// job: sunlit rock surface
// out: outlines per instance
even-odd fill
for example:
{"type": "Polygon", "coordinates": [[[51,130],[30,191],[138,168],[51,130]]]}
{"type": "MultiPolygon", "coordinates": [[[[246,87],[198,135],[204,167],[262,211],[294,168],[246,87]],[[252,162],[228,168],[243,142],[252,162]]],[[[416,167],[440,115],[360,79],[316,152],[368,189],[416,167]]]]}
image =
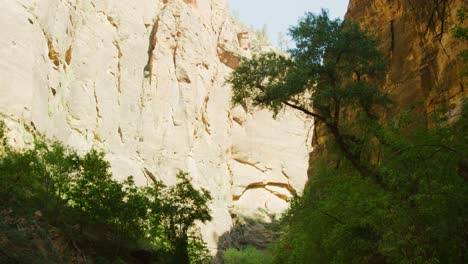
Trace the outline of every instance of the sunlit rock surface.
{"type": "Polygon", "coordinates": [[[293,112],[284,112],[275,121],[268,112],[247,113],[242,107],[232,108],[230,102],[231,91],[224,78],[238,65],[240,56],[251,56],[251,42],[243,27],[229,17],[226,0],[3,0],[0,14],[0,114],[9,127],[11,143],[20,147],[32,139],[23,127],[29,127],[83,151],[94,147],[105,151],[115,177],[120,179],[133,174],[138,184],[146,184],[155,178],[170,184],[174,183],[176,171],[181,169],[189,172],[195,185],[210,190],[214,198],[212,205],[214,220],[201,228],[212,252],[216,251],[218,237],[230,229],[232,225],[231,213],[246,215],[259,215],[266,218],[268,214],[279,213],[287,207],[287,198],[302,190],[307,177],[307,162],[310,142],[306,142],[311,124],[293,112]]]}

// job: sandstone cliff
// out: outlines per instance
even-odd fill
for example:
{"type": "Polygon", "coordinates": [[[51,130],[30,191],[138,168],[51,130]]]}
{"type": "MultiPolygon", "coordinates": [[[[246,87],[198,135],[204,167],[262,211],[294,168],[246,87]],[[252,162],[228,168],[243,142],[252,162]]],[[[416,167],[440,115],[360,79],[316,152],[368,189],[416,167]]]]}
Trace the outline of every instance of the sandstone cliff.
{"type": "MultiPolygon", "coordinates": [[[[437,109],[444,109],[453,119],[460,113],[461,103],[468,95],[466,87],[466,77],[461,76],[463,64],[460,52],[467,47],[465,43],[454,37],[451,31],[457,22],[457,11],[462,7],[467,8],[468,4],[467,0],[430,0],[426,1],[410,0],[351,0],[348,9],[345,19],[357,23],[381,41],[381,49],[389,62],[388,71],[385,82],[382,86],[383,90],[390,94],[395,103],[391,114],[414,107],[418,110],[422,117],[427,117],[437,109]]],[[[324,128],[317,125],[314,134],[313,144],[315,151],[311,153],[309,163],[309,175],[311,175],[315,163],[320,156],[327,155],[321,151],[326,143],[328,136],[324,128]]]]}
{"type": "Polygon", "coordinates": [[[214,198],[212,206],[214,220],[202,229],[211,251],[215,251],[217,238],[232,227],[231,213],[253,215],[263,211],[263,216],[281,211],[287,207],[286,198],[301,190],[307,178],[306,171],[309,144],[305,142],[310,125],[293,112],[285,112],[275,121],[268,112],[248,113],[240,107],[230,108],[230,87],[225,84],[224,77],[239,63],[239,56],[252,56],[248,33],[228,15],[227,0],[5,0],[0,12],[0,115],[9,127],[11,143],[20,147],[32,139],[25,126],[84,151],[94,147],[105,151],[115,177],[119,178],[134,175],[138,184],[146,184],[156,177],[169,184],[174,183],[176,171],[180,169],[190,172],[195,185],[210,189],[214,198]]]}
{"type": "Polygon", "coordinates": [[[412,105],[420,103],[425,113],[429,114],[439,107],[443,107],[453,115],[459,112],[462,99],[467,97],[467,91],[460,74],[462,67],[462,60],[459,54],[466,44],[452,35],[451,31],[457,22],[457,11],[462,7],[467,8],[468,2],[464,0],[430,0],[426,1],[406,0],[351,0],[345,18],[359,23],[382,41],[382,49],[389,59],[389,71],[384,89],[392,95],[399,109],[406,109],[412,105]]]}

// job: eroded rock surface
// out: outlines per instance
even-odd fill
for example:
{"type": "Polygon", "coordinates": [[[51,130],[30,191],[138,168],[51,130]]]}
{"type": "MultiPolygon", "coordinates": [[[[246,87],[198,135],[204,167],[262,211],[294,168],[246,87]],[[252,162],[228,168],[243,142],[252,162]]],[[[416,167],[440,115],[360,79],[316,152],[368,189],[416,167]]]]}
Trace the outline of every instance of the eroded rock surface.
{"type": "Polygon", "coordinates": [[[189,172],[196,186],[202,186],[210,190],[214,198],[212,205],[214,221],[203,227],[204,236],[212,251],[216,251],[217,238],[232,228],[230,211],[246,215],[278,213],[287,207],[286,199],[302,189],[307,177],[306,172],[308,152],[307,134],[310,124],[293,112],[285,112],[275,121],[268,112],[248,113],[241,107],[232,108],[230,102],[231,91],[224,78],[238,63],[240,56],[251,56],[250,41],[244,29],[229,17],[226,0],[82,0],[4,0],[0,13],[0,114],[10,129],[11,142],[20,147],[32,139],[23,127],[28,126],[50,137],[54,137],[84,152],[93,147],[104,150],[111,165],[113,174],[120,179],[133,174],[138,184],[146,184],[154,179],[161,179],[169,184],[174,183],[176,171],[181,169],[189,172]]]}
{"type": "Polygon", "coordinates": [[[389,71],[384,89],[394,96],[399,109],[406,109],[415,104],[421,104],[423,111],[428,114],[432,113],[439,107],[443,107],[454,116],[460,111],[461,101],[468,96],[467,90],[460,74],[463,65],[460,53],[465,48],[466,43],[454,37],[452,33],[453,28],[457,22],[457,12],[462,8],[467,8],[467,2],[463,0],[430,0],[426,1],[404,0],[351,0],[345,18],[357,22],[374,34],[382,41],[382,49],[389,59],[390,65],[389,71]]]}
{"type": "MultiPolygon", "coordinates": [[[[414,107],[426,121],[431,119],[427,118],[438,109],[444,110],[453,121],[460,113],[463,100],[468,97],[468,91],[466,87],[466,78],[461,75],[463,64],[460,52],[466,48],[466,42],[456,38],[452,35],[452,30],[457,23],[457,12],[462,8],[467,8],[467,2],[463,0],[429,0],[425,1],[411,0],[351,0],[348,9],[345,19],[358,23],[371,34],[375,35],[381,42],[381,49],[389,62],[388,73],[382,89],[391,95],[395,102],[393,113],[407,110],[414,107]]],[[[313,143],[315,151],[311,153],[309,164],[309,174],[311,175],[317,159],[327,154],[321,152],[322,146],[327,144],[328,135],[326,130],[320,126],[316,126],[313,143]]]]}

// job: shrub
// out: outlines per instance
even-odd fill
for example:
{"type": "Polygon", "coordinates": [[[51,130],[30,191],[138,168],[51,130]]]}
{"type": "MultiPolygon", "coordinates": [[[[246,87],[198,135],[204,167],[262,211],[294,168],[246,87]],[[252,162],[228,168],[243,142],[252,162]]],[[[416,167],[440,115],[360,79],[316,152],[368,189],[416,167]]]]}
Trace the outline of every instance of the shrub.
{"type": "MultiPolygon", "coordinates": [[[[0,121],[0,175],[1,179],[0,192],[0,212],[7,212],[9,218],[23,219],[35,223],[34,214],[44,216],[48,224],[38,229],[47,235],[49,223],[62,229],[71,250],[81,249],[98,262],[121,261],[129,258],[131,251],[140,247],[149,247],[168,263],[204,263],[210,262],[205,245],[194,228],[197,221],[207,221],[211,219],[208,205],[212,196],[205,190],[198,190],[193,187],[186,172],[177,173],[178,184],[166,188],[160,181],[149,187],[137,187],[132,176],[121,182],[114,180],[109,170],[110,165],[106,160],[103,152],[92,150],[82,156],[57,141],[48,140],[36,134],[34,142],[29,148],[22,150],[13,149],[6,144],[6,127],[0,121]]],[[[16,227],[0,221],[1,230],[12,228],[5,233],[26,235],[27,227],[16,231],[16,227]]],[[[38,248],[31,242],[25,242],[33,252],[38,248]]],[[[15,254],[13,260],[27,261],[15,254]]]]}
{"type": "Polygon", "coordinates": [[[260,251],[255,248],[251,246],[246,247],[240,250],[234,248],[230,248],[224,252],[224,260],[226,264],[265,264],[272,263],[272,257],[268,253],[260,251]]]}
{"type": "MultiPolygon", "coordinates": [[[[385,81],[387,63],[379,48],[379,42],[359,26],[348,21],[330,20],[326,12],[316,15],[308,13],[289,31],[296,46],[291,49],[289,57],[272,53],[244,59],[226,80],[233,85],[232,103],[253,108],[270,109],[276,116],[284,107],[290,107],[313,119],[320,133],[316,151],[324,157],[323,164],[316,168],[302,197],[297,197],[284,220],[285,234],[275,246],[275,263],[465,263],[468,257],[466,230],[468,215],[467,195],[468,147],[467,127],[468,121],[468,105],[464,104],[462,113],[451,120],[440,112],[431,121],[419,111],[402,112],[399,108],[388,111],[393,105],[390,95],[381,86],[385,81]]],[[[459,25],[453,30],[456,37],[466,41],[466,28],[462,27],[467,13],[463,9],[459,14],[459,25]]]]}

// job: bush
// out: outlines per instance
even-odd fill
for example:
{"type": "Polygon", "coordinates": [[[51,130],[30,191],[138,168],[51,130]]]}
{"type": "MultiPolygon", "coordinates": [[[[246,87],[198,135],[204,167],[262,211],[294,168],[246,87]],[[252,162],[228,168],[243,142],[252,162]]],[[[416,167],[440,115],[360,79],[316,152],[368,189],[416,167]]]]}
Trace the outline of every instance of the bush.
{"type": "Polygon", "coordinates": [[[385,184],[385,188],[378,185],[368,177],[362,176],[344,161],[338,166],[331,166],[325,162],[318,166],[303,196],[296,199],[284,220],[287,232],[274,247],[275,255],[275,263],[464,263],[467,257],[466,234],[462,232],[468,223],[468,202],[461,197],[467,197],[466,173],[468,152],[468,138],[464,132],[468,125],[468,106],[466,103],[462,115],[456,123],[448,125],[444,117],[440,116],[436,119],[432,128],[421,127],[416,128],[414,119],[405,114],[379,130],[386,139],[386,145],[378,145],[380,152],[380,161],[375,165],[385,184]]]}
{"type": "Polygon", "coordinates": [[[224,258],[225,264],[267,264],[272,263],[272,257],[268,253],[260,251],[255,248],[251,246],[245,248],[240,250],[234,248],[230,248],[224,252],[224,258]]]}
{"type": "MultiPolygon", "coordinates": [[[[13,149],[6,144],[6,127],[0,121],[0,175],[1,179],[0,192],[0,212],[6,212],[8,217],[0,219],[1,236],[4,232],[9,240],[30,246],[31,251],[36,251],[37,247],[30,242],[14,239],[7,234],[20,234],[16,237],[26,236],[26,229],[37,234],[37,229],[25,227],[17,231],[18,225],[10,225],[8,221],[12,219],[29,222],[36,225],[35,216],[42,215],[48,223],[37,228],[46,235],[51,225],[60,228],[68,241],[68,246],[71,251],[83,251],[90,257],[101,263],[129,259],[132,251],[139,248],[149,248],[168,263],[189,263],[189,258],[194,263],[205,263],[209,261],[206,246],[201,240],[194,228],[197,221],[207,221],[211,219],[210,212],[208,207],[211,197],[207,191],[195,189],[190,182],[187,173],[181,172],[177,173],[178,183],[168,188],[159,182],[147,187],[136,187],[133,177],[129,177],[121,182],[114,180],[109,170],[110,165],[104,158],[105,154],[94,149],[82,156],[57,141],[48,140],[36,134],[34,142],[29,148],[22,150],[13,149]]],[[[12,260],[25,261],[17,253],[12,260]]],[[[44,240],[47,236],[38,236],[44,240]]],[[[0,249],[5,246],[0,244],[0,249]]]]}
{"type": "MultiPolygon", "coordinates": [[[[315,151],[324,158],[322,166],[317,166],[302,197],[297,197],[284,220],[285,233],[275,247],[275,263],[465,263],[468,258],[466,227],[468,223],[467,182],[468,176],[468,139],[467,135],[468,113],[466,103],[462,113],[449,122],[449,118],[439,113],[431,121],[419,111],[408,111],[396,116],[402,109],[391,109],[394,105],[389,94],[381,86],[385,81],[387,61],[379,48],[380,43],[359,26],[348,21],[330,20],[325,11],[317,15],[308,13],[289,31],[295,44],[288,56],[269,53],[243,60],[226,80],[233,86],[232,103],[252,108],[269,109],[276,115],[286,107],[291,107],[314,119],[314,125],[320,133],[315,151]]],[[[459,24],[453,34],[462,39],[466,39],[466,30],[462,25],[467,12],[459,11],[459,24]]]]}

